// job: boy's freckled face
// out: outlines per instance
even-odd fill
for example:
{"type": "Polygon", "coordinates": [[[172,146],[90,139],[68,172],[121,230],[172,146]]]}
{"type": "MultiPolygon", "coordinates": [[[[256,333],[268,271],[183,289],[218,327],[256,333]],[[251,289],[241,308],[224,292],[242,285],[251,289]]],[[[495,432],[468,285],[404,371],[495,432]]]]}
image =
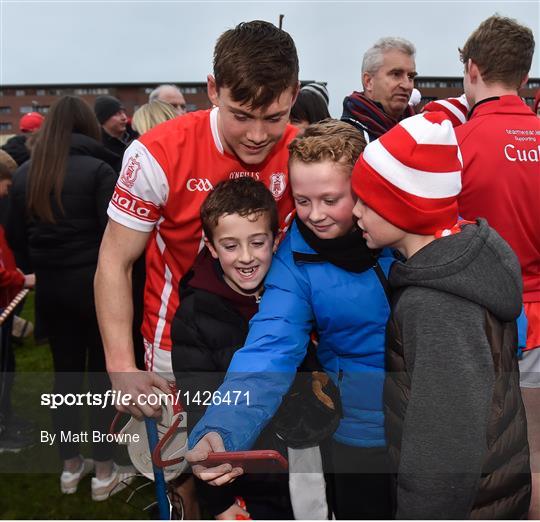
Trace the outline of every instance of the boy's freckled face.
{"type": "Polygon", "coordinates": [[[359,228],[363,231],[363,235],[369,248],[376,249],[386,247],[398,247],[406,232],[396,227],[358,199],[353,209],[354,216],[358,219],[357,223],[359,228]]]}
{"type": "Polygon", "coordinates": [[[269,216],[267,212],[260,214],[251,214],[243,217],[238,214],[227,214],[220,217],[217,225],[213,230],[213,239],[207,245],[213,257],[218,259],[223,270],[226,283],[235,291],[244,295],[252,295],[258,292],[270,267],[275,246],[275,241],[271,229],[269,216]]]}
{"type": "Polygon", "coordinates": [[[245,165],[257,165],[263,162],[276,144],[282,137],[288,123],[290,111],[296,97],[297,89],[291,87],[285,91],[267,107],[253,109],[234,101],[229,88],[223,86],[218,90],[209,78],[208,89],[209,97],[213,104],[219,107],[218,122],[218,132],[226,152],[236,155],[245,165]]]}
{"type": "Polygon", "coordinates": [[[321,239],[333,239],[347,234],[354,226],[352,211],[355,204],[355,198],[352,192],[349,168],[334,162],[328,161],[313,163],[305,163],[295,160],[290,166],[290,173],[291,185],[298,218],[321,239]]]}

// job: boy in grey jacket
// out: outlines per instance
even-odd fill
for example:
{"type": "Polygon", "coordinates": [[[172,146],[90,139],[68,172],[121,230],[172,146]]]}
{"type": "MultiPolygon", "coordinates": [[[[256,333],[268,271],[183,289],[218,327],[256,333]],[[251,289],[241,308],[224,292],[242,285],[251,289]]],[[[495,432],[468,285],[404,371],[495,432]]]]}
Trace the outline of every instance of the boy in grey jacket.
{"type": "Polygon", "coordinates": [[[378,140],[368,145],[355,166],[352,183],[359,200],[353,210],[370,248],[395,247],[407,261],[395,263],[388,279],[393,293],[392,313],[387,328],[385,400],[386,431],[390,454],[397,473],[397,519],[507,519],[526,518],[530,497],[530,470],[525,415],[519,388],[516,321],[521,309],[522,289],[519,262],[507,243],[482,219],[472,222],[458,222],[457,196],[461,189],[462,158],[450,120],[443,113],[430,113],[407,118],[378,140]]]}

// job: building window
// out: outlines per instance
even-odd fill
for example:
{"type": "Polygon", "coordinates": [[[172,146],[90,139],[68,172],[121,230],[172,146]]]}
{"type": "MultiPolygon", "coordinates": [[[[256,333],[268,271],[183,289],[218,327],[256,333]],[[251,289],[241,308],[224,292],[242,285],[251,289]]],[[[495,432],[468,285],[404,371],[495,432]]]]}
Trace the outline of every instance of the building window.
{"type": "Polygon", "coordinates": [[[11,107],[9,106],[0,106],[0,113],[5,114],[10,114],[11,112],[11,107]]]}
{"type": "Polygon", "coordinates": [[[83,95],[87,95],[88,93],[88,89],[84,89],[78,88],[80,89],[74,89],[74,94],[79,96],[83,95]]]}
{"type": "Polygon", "coordinates": [[[36,89],[36,95],[39,96],[44,96],[46,93],[47,92],[43,89],[36,89]]]}
{"type": "Polygon", "coordinates": [[[0,122],[0,131],[7,131],[12,129],[12,124],[9,122],[0,122]]]}
{"type": "Polygon", "coordinates": [[[54,96],[61,96],[64,94],[62,89],[49,89],[48,94],[54,96]]]}
{"type": "Polygon", "coordinates": [[[25,114],[35,111],[34,110],[32,106],[21,106],[19,109],[20,113],[25,114]]]}
{"type": "Polygon", "coordinates": [[[49,112],[49,108],[51,107],[43,105],[45,106],[37,106],[35,107],[35,111],[38,112],[42,114],[46,114],[49,112]]]}
{"type": "Polygon", "coordinates": [[[24,96],[26,95],[25,90],[19,89],[15,91],[15,95],[18,96],[24,96]]]}

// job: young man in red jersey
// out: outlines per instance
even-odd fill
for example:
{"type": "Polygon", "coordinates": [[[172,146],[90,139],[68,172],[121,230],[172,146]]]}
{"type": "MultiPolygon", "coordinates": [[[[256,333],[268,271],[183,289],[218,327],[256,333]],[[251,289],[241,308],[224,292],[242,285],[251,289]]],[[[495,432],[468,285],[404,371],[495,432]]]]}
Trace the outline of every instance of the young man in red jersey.
{"type": "Polygon", "coordinates": [[[208,75],[208,95],[215,108],[191,113],[158,126],[134,142],[125,153],[121,174],[109,208],[110,220],[102,242],[95,283],[97,310],[112,387],[133,398],[131,404],[117,408],[137,416],[155,414],[159,407],[136,403],[136,397],[152,393],[152,385],[169,392],[168,379],[173,380],[170,353],[170,322],[179,304],[177,288],[180,280],[193,263],[203,243],[199,209],[209,192],[219,181],[245,176],[264,182],[275,198],[282,224],[293,209],[288,183],[288,145],[297,130],[288,124],[290,110],[298,91],[298,60],[295,45],[290,35],[267,22],[252,20],[227,31],[218,39],[214,54],[214,75],[208,75]],[[146,248],[147,270],[144,317],[142,329],[146,351],[146,372],[138,371],[135,364],[131,331],[132,316],[131,279],[132,264],[146,248]]]}
{"type": "Polygon", "coordinates": [[[540,233],[539,227],[540,188],[540,121],[518,95],[518,90],[526,83],[533,56],[535,43],[532,31],[514,20],[499,16],[492,16],[481,23],[468,39],[460,53],[465,67],[464,76],[465,93],[471,109],[467,122],[455,129],[463,159],[462,191],[458,199],[460,215],[467,219],[485,217],[489,223],[510,245],[519,259],[522,273],[524,310],[528,320],[527,343],[520,364],[522,394],[526,410],[533,482],[532,500],[529,518],[537,520],[540,516],[540,233]]]}

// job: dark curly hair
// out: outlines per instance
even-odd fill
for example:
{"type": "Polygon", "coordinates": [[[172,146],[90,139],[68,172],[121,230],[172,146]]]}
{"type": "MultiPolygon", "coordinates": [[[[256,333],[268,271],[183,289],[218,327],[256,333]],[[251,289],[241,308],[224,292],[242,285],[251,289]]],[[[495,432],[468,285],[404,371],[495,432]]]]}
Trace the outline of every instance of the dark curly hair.
{"type": "Polygon", "coordinates": [[[272,232],[275,238],[278,232],[278,213],[275,201],[271,193],[263,183],[248,176],[220,182],[210,194],[201,207],[200,214],[204,233],[209,242],[213,242],[213,229],[217,226],[220,217],[231,214],[238,214],[243,217],[254,214],[258,217],[264,213],[268,213],[272,232]]]}

